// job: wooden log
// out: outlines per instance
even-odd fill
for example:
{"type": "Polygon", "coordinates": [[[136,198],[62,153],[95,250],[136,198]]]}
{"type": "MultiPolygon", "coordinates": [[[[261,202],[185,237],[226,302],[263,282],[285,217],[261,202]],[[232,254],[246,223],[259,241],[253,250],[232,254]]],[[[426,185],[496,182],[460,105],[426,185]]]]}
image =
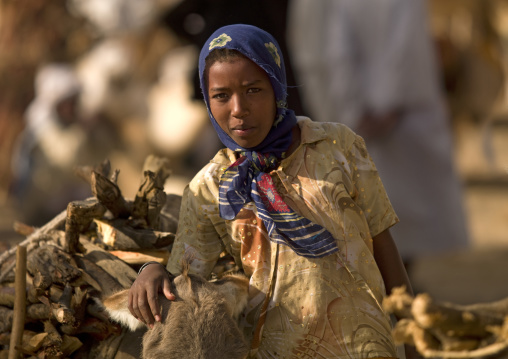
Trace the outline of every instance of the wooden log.
{"type": "Polygon", "coordinates": [[[131,206],[123,197],[119,188],[115,183],[111,181],[101,174],[93,170],[91,177],[91,182],[92,192],[97,199],[102,204],[112,213],[114,218],[128,218],[131,212],[130,208],[131,206]]]}
{"type": "Polygon", "coordinates": [[[99,292],[101,291],[101,287],[99,283],[91,276],[86,272],[81,269],[82,274],[81,277],[71,283],[72,286],[78,287],[84,285],[89,285],[99,292]]]}
{"type": "Polygon", "coordinates": [[[111,249],[117,250],[136,251],[142,249],[156,249],[168,246],[172,244],[175,237],[174,233],[159,232],[151,229],[135,229],[129,226],[126,220],[117,219],[112,221],[100,220],[95,220],[99,237],[99,239],[111,249]]]}
{"type": "Polygon", "coordinates": [[[28,257],[27,269],[32,276],[35,276],[38,271],[45,277],[50,277],[52,282],[64,286],[66,283],[71,282],[81,276],[81,272],[78,268],[74,260],[70,255],[54,245],[46,245],[33,251],[28,257]]]}
{"type": "Polygon", "coordinates": [[[137,251],[110,251],[108,252],[117,257],[123,261],[131,265],[141,265],[147,262],[151,261],[155,261],[160,263],[166,265],[169,259],[170,255],[169,250],[161,249],[158,250],[154,249],[141,249],[137,251]]]}
{"type": "MultiPolygon", "coordinates": [[[[33,242],[48,239],[43,236],[52,230],[60,228],[64,226],[66,217],[66,209],[56,216],[49,222],[40,228],[36,229],[33,233],[18,245],[27,246],[33,242]]],[[[0,255],[0,266],[10,257],[15,253],[17,247],[14,247],[0,255]]],[[[28,253],[31,251],[28,249],[28,253]]]]}
{"type": "Polygon", "coordinates": [[[79,242],[80,233],[86,230],[90,225],[94,219],[102,217],[106,211],[106,207],[104,206],[95,199],[90,199],[83,201],[74,201],[69,203],[67,207],[67,215],[65,227],[65,245],[64,247],[65,251],[72,254],[85,252],[84,251],[79,242]]]}
{"type": "Polygon", "coordinates": [[[81,269],[89,274],[99,285],[102,293],[112,293],[119,290],[124,289],[115,279],[104,270],[100,267],[91,261],[83,257],[76,256],[75,258],[78,265],[81,269]]]}
{"type": "Polygon", "coordinates": [[[13,320],[13,316],[14,312],[13,309],[2,306],[0,306],[0,318],[3,318],[0,322],[0,333],[5,332],[10,332],[12,328],[13,320]]]}
{"type": "Polygon", "coordinates": [[[166,194],[164,191],[164,180],[160,174],[161,172],[144,171],[144,179],[135,197],[132,212],[133,221],[141,228],[158,228],[159,222],[159,214],[166,202],[166,194]]]}
{"type": "MultiPolygon", "coordinates": [[[[33,337],[39,333],[29,330],[25,329],[23,333],[22,343],[24,345],[30,341],[32,337],[33,337]]],[[[10,342],[11,332],[3,332],[5,333],[0,333],[0,345],[3,345],[8,346],[10,342]]]]}
{"type": "Polygon", "coordinates": [[[420,353],[428,350],[440,350],[441,348],[440,342],[426,330],[420,327],[411,319],[406,318],[398,321],[393,330],[392,334],[397,345],[406,344],[414,346],[420,353]]]}
{"type": "Polygon", "coordinates": [[[48,333],[38,333],[33,336],[24,346],[23,344],[23,348],[25,352],[37,352],[41,347],[45,339],[48,335],[48,333]]]}
{"type": "Polygon", "coordinates": [[[145,171],[150,171],[157,174],[160,178],[160,182],[163,184],[166,180],[171,174],[171,170],[170,161],[167,157],[162,157],[151,154],[146,157],[143,166],[142,170],[144,174],[145,171]]]}
{"type": "Polygon", "coordinates": [[[468,311],[476,313],[483,316],[489,317],[493,317],[497,318],[502,321],[508,316],[508,297],[493,302],[481,303],[476,303],[474,304],[457,306],[457,308],[464,311],[468,311]]]}
{"type": "Polygon", "coordinates": [[[10,308],[14,308],[15,296],[15,289],[14,287],[2,286],[4,287],[0,287],[0,306],[5,306],[10,308]]]}
{"type": "Polygon", "coordinates": [[[26,278],[27,254],[26,247],[18,245],[17,249],[16,262],[15,297],[13,321],[11,338],[9,348],[9,359],[14,359],[19,358],[20,354],[18,348],[21,343],[25,324],[26,306],[26,278]]]}
{"type": "Polygon", "coordinates": [[[36,269],[34,274],[33,277],[32,284],[34,288],[38,289],[43,291],[50,287],[53,282],[49,272],[44,271],[44,272],[39,271],[41,270],[36,269]]]}
{"type": "Polygon", "coordinates": [[[50,320],[47,320],[43,322],[44,328],[44,332],[49,334],[44,338],[42,344],[43,347],[60,347],[62,343],[63,340],[60,333],[50,320]]]}
{"type": "Polygon", "coordinates": [[[77,323],[80,324],[82,323],[85,317],[87,301],[88,297],[88,292],[85,288],[84,290],[78,287],[76,287],[72,296],[71,301],[71,308],[74,313],[77,323]]]}
{"type": "Polygon", "coordinates": [[[110,176],[111,168],[110,160],[106,159],[102,163],[92,166],[78,166],[74,168],[74,172],[77,176],[81,178],[91,185],[91,180],[92,172],[96,172],[99,173],[106,178],[110,176]]]}
{"type": "Polygon", "coordinates": [[[412,318],[411,310],[411,306],[414,298],[407,293],[405,285],[400,287],[393,288],[391,294],[383,299],[382,305],[384,310],[390,313],[392,313],[398,318],[412,318]]]}
{"type": "Polygon", "coordinates": [[[59,310],[60,306],[56,303],[50,301],[47,297],[42,296],[40,297],[39,298],[40,302],[44,304],[48,309],[50,315],[48,319],[65,324],[68,322],[72,322],[72,318],[70,318],[70,315],[61,310],[59,310]]]}
{"type": "Polygon", "coordinates": [[[85,320],[86,320],[85,316],[87,303],[87,291],[83,291],[79,288],[75,288],[75,292],[72,296],[69,306],[69,312],[71,312],[73,316],[73,320],[63,323],[60,327],[61,332],[67,335],[73,336],[81,332],[80,327],[85,320]]]}
{"type": "Polygon", "coordinates": [[[137,276],[137,272],[130,266],[115,256],[109,253],[100,247],[95,245],[89,241],[85,240],[81,240],[82,245],[86,248],[86,252],[83,256],[100,267],[112,277],[124,288],[130,288],[137,276]]]}
{"type": "Polygon", "coordinates": [[[76,325],[76,319],[74,315],[74,311],[72,310],[71,305],[72,291],[73,287],[67,284],[65,286],[61,296],[57,303],[51,303],[52,310],[53,316],[59,323],[66,325],[76,325]]]}
{"type": "Polygon", "coordinates": [[[28,305],[26,309],[26,321],[29,322],[36,322],[44,320],[47,320],[51,318],[51,308],[43,303],[33,303],[35,304],[28,305]]]}
{"type": "Polygon", "coordinates": [[[63,354],[63,356],[67,358],[68,357],[82,346],[84,344],[76,337],[67,335],[63,335],[63,341],[61,346],[61,350],[63,354]]]}
{"type": "Polygon", "coordinates": [[[424,293],[417,295],[413,301],[411,312],[417,324],[423,328],[431,328],[435,331],[439,331],[450,337],[476,337],[480,338],[489,336],[491,334],[487,329],[488,326],[500,326],[503,322],[498,318],[485,315],[471,311],[465,311],[450,304],[440,303],[435,303],[429,295],[424,293]]]}

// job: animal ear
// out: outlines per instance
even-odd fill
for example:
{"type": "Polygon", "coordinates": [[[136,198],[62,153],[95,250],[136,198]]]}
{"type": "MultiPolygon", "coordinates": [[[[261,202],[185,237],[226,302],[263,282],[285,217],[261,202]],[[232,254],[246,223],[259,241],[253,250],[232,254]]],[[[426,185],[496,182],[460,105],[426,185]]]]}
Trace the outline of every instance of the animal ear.
{"type": "Polygon", "coordinates": [[[190,260],[189,262],[186,258],[182,258],[181,263],[181,274],[185,277],[187,277],[189,272],[190,264],[190,260]]]}
{"type": "Polygon", "coordinates": [[[130,312],[128,309],[128,290],[123,290],[104,298],[101,303],[98,299],[97,302],[103,308],[104,308],[108,315],[112,320],[133,331],[144,327],[144,324],[136,319],[130,312]]]}

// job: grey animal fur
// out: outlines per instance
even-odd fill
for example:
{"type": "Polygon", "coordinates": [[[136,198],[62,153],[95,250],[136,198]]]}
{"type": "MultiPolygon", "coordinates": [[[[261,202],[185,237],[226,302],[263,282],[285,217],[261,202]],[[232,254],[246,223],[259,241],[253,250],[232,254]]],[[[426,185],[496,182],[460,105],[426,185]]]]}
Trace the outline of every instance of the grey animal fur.
{"type": "MultiPolygon", "coordinates": [[[[146,359],[179,358],[206,359],[242,359],[247,357],[249,348],[237,323],[237,319],[247,303],[248,279],[243,275],[229,275],[215,282],[209,282],[200,276],[188,274],[188,265],[183,268],[182,274],[174,278],[172,290],[176,297],[175,301],[169,301],[161,294],[159,295],[162,323],[156,322],[153,329],[147,330],[143,337],[142,357],[146,359]]],[[[134,331],[145,325],[130,315],[128,308],[128,290],[123,290],[104,299],[103,304],[111,319],[134,331]]]]}

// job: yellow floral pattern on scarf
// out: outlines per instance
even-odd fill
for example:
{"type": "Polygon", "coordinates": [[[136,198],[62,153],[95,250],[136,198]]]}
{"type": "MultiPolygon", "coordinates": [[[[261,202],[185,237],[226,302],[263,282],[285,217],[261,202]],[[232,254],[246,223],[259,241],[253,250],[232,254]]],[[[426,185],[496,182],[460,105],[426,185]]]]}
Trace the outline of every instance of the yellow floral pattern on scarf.
{"type": "Polygon", "coordinates": [[[209,46],[209,50],[211,50],[216,47],[222,47],[226,45],[229,41],[232,41],[232,38],[225,33],[224,33],[219,36],[211,41],[209,46]]]}
{"type": "Polygon", "coordinates": [[[270,52],[279,68],[281,67],[281,59],[279,54],[277,48],[273,42],[269,42],[271,43],[265,43],[265,45],[269,52],[270,52]]]}

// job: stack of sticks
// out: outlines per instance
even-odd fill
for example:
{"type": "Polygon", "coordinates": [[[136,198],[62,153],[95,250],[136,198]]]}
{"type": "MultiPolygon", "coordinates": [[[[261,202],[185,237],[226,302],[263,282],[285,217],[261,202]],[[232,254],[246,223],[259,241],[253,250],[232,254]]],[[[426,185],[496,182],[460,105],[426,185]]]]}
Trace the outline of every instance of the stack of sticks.
{"type": "Polygon", "coordinates": [[[111,173],[108,160],[96,167],[80,167],[77,172],[90,183],[94,197],[69,203],[66,209],[43,227],[35,228],[17,223],[16,230],[28,236],[21,244],[0,255],[0,358],[114,358],[124,333],[118,326],[110,321],[101,310],[97,300],[119,290],[130,287],[136,276],[137,267],[148,260],[156,260],[165,265],[168,260],[176,230],[181,197],[177,195],[166,195],[162,186],[170,174],[169,161],[149,155],[145,163],[142,182],[134,200],[125,199],[116,183],[118,171],[111,173]]]}
{"type": "Polygon", "coordinates": [[[508,298],[493,302],[464,305],[437,302],[427,293],[418,294],[414,297],[408,294],[403,286],[394,290],[383,302],[383,306],[386,311],[395,315],[399,320],[393,331],[393,335],[397,343],[411,345],[425,358],[450,358],[454,359],[477,358],[506,358],[508,354],[508,298]]]}

